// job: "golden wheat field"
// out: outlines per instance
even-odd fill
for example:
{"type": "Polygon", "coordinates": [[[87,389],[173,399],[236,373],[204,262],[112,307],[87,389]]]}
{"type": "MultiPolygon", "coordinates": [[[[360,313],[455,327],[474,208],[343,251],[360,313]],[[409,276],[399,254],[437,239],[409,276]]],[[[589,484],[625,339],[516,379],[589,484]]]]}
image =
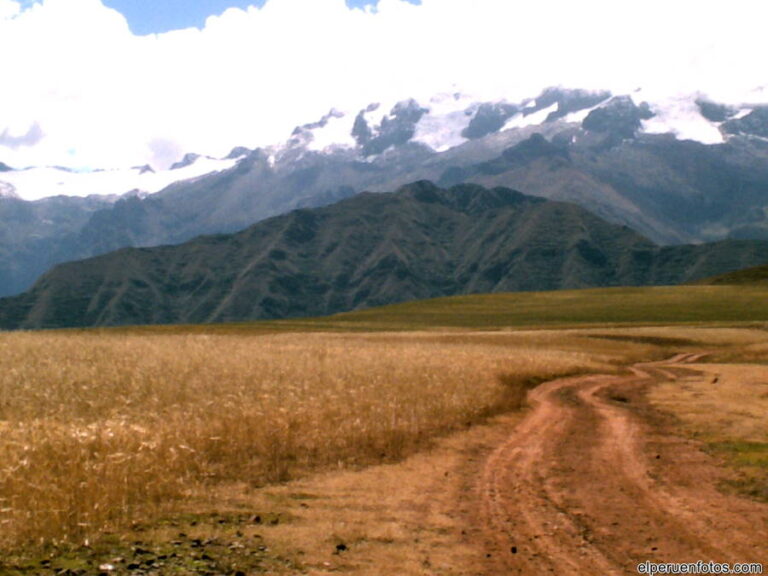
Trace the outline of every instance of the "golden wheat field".
{"type": "Polygon", "coordinates": [[[583,338],[549,333],[274,334],[270,335],[136,334],[117,332],[55,332],[0,334],[0,531],[2,546],[84,541],[134,521],[172,512],[180,501],[206,493],[205,486],[240,481],[254,486],[301,476],[316,469],[354,466],[400,458],[436,436],[521,404],[527,383],[563,374],[607,369],[627,355],[626,343],[605,341],[600,347],[585,347],[583,338]]]}

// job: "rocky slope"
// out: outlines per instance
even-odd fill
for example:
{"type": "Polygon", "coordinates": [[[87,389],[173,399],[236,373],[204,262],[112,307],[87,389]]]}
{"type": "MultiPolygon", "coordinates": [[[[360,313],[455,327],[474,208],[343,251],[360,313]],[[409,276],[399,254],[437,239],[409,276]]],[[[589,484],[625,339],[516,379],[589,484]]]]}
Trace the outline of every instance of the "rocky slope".
{"type": "MultiPolygon", "coordinates": [[[[612,222],[627,225],[661,244],[714,241],[730,238],[768,238],[768,107],[754,105],[728,106],[691,97],[672,103],[644,102],[641,94],[614,96],[606,92],[551,89],[534,98],[516,102],[474,102],[458,95],[444,96],[428,102],[404,101],[390,106],[372,105],[357,113],[331,112],[317,122],[298,126],[287,142],[258,150],[235,149],[227,160],[232,167],[175,183],[152,195],[135,194],[113,203],[106,203],[97,211],[84,207],[73,225],[44,224],[42,215],[30,229],[0,240],[0,295],[17,294],[53,264],[96,255],[127,246],[150,246],[183,242],[201,234],[234,232],[263,219],[302,207],[319,207],[364,191],[385,192],[419,179],[428,179],[446,186],[467,182],[490,186],[506,186],[545,198],[575,202],[612,222]],[[47,225],[46,242],[38,243],[35,228],[47,225]]],[[[188,155],[172,173],[195,166],[195,157],[188,155]]],[[[13,216],[0,208],[0,225],[14,226],[13,216]]],[[[21,200],[0,197],[0,205],[21,200]]]]}
{"type": "Polygon", "coordinates": [[[459,185],[447,190],[424,181],[403,187],[397,193],[361,194],[325,208],[299,210],[261,222],[237,234],[200,237],[183,245],[121,250],[92,259],[60,265],[42,277],[31,290],[17,297],[0,299],[0,327],[19,328],[164,323],[197,323],[319,315],[408,300],[457,294],[628,285],[672,284],[768,262],[768,241],[731,241],[695,246],[660,247],[626,227],[610,224],[576,205],[539,199],[504,188],[487,189],[473,185],[459,185]]]}

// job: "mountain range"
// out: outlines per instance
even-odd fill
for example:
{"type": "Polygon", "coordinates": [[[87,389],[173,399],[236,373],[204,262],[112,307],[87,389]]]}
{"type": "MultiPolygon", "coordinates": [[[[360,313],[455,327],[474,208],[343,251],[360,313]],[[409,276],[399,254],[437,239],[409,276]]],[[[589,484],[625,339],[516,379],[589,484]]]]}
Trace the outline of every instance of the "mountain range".
{"type": "Polygon", "coordinates": [[[710,244],[661,247],[623,225],[609,223],[575,204],[546,200],[501,187],[489,189],[467,183],[443,189],[425,180],[405,186],[395,193],[364,193],[322,208],[301,209],[262,221],[236,234],[203,236],[179,245],[150,248],[128,248],[86,260],[59,265],[45,275],[25,294],[0,300],[0,327],[7,329],[166,323],[201,323],[320,315],[397,302],[457,294],[633,285],[676,284],[768,262],[768,241],[730,240],[710,244]]]}
{"type": "MultiPolygon", "coordinates": [[[[152,194],[134,190],[118,198],[97,196],[46,198],[32,202],[0,194],[0,295],[16,294],[28,288],[39,275],[58,263],[95,256],[128,246],[143,247],[181,243],[202,234],[232,233],[261,220],[298,208],[323,206],[365,191],[385,192],[424,178],[445,186],[466,183],[513,188],[540,197],[577,203],[612,223],[629,226],[655,242],[667,245],[735,239],[767,239],[768,227],[768,106],[727,106],[692,95],[673,102],[645,102],[639,94],[624,95],[578,90],[550,89],[535,97],[518,102],[476,102],[459,95],[445,95],[422,104],[412,99],[387,106],[373,104],[352,115],[333,110],[318,121],[297,127],[286,143],[253,150],[237,147],[209,173],[177,181],[152,194]]],[[[190,154],[175,166],[177,176],[206,159],[190,154]]],[[[12,182],[18,173],[5,165],[0,182],[12,182]]]]}

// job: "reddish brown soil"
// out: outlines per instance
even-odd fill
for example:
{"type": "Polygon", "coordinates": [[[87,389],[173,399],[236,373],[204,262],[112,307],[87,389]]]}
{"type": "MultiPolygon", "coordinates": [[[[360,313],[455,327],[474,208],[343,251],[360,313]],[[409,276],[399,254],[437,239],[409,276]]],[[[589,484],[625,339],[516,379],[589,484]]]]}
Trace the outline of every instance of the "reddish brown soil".
{"type": "Polygon", "coordinates": [[[666,362],[635,365],[630,376],[586,376],[553,381],[536,388],[529,397],[533,408],[527,416],[487,458],[474,491],[481,513],[467,520],[474,526],[472,537],[481,539],[487,551],[484,574],[547,574],[580,575],[635,574],[637,564],[644,561],[665,562],[715,561],[720,562],[765,562],[768,558],[768,505],[718,491],[718,484],[727,473],[694,443],[675,434],[674,422],[649,407],[643,390],[656,381],[677,378],[691,372],[684,364],[696,361],[701,355],[678,355],[666,362]]]}

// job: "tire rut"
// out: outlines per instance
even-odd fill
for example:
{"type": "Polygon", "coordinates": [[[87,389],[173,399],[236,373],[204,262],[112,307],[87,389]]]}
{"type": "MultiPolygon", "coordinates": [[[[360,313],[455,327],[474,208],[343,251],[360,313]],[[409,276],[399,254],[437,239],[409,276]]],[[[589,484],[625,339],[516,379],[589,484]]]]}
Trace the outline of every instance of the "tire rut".
{"type": "Polygon", "coordinates": [[[635,573],[636,564],[646,560],[671,562],[704,561],[733,562],[760,561],[765,548],[755,524],[768,526],[768,506],[722,494],[705,482],[696,482],[696,474],[711,464],[692,444],[663,434],[660,442],[669,448],[663,455],[649,452],[650,438],[659,433],[650,426],[627,399],[614,392],[640,388],[654,382],[691,376],[696,371],[687,365],[699,360],[705,354],[680,354],[663,362],[635,364],[628,376],[597,375],[554,380],[535,389],[528,395],[533,409],[505,441],[488,456],[476,487],[481,504],[481,522],[489,574],[547,574],[602,575],[635,573]]]}

